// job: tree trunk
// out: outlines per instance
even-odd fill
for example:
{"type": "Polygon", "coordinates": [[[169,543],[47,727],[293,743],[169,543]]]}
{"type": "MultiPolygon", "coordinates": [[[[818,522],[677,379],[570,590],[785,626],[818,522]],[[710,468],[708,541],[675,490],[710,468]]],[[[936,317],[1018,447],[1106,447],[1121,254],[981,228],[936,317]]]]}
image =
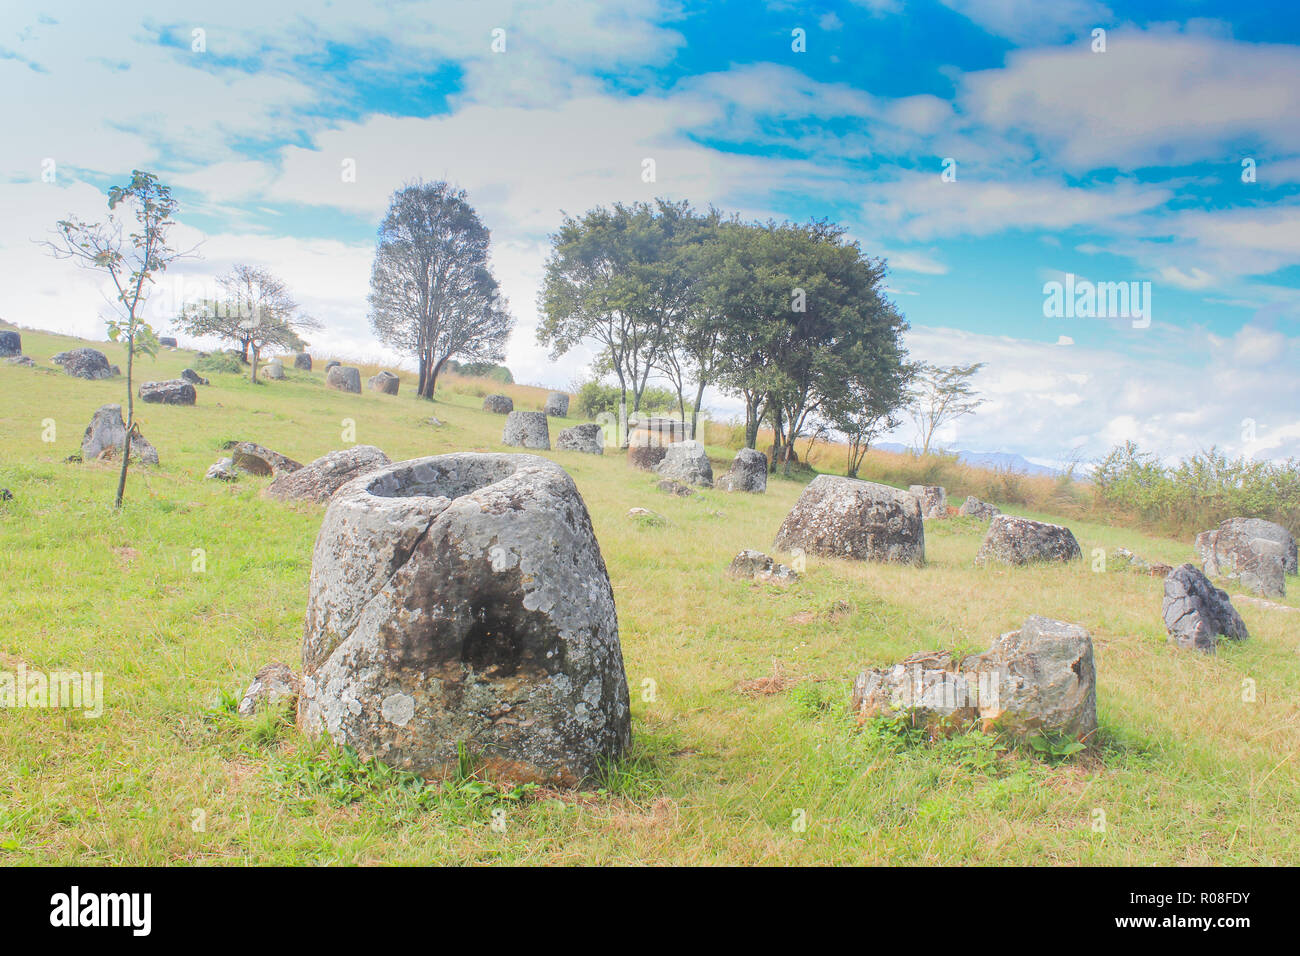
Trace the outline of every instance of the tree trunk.
{"type": "Polygon", "coordinates": [[[702,381],[697,388],[697,392],[691,417],[691,438],[695,439],[697,432],[699,414],[702,401],[702,395],[706,385],[702,381]]]}
{"type": "Polygon", "coordinates": [[[428,377],[427,388],[426,393],[422,397],[433,400],[436,386],[436,380],[450,356],[445,356],[434,364],[428,377]]]}
{"type": "Polygon", "coordinates": [[[260,356],[260,347],[254,342],[251,346],[251,352],[252,356],[251,363],[251,372],[250,379],[255,385],[257,382],[257,373],[260,356]]]}
{"type": "Polygon", "coordinates": [[[120,510],[122,506],[129,462],[132,434],[134,427],[133,398],[134,319],[132,315],[131,322],[131,330],[128,335],[127,343],[128,353],[127,384],[127,410],[126,431],[121,456],[121,466],[114,504],[114,510],[120,510]]]}

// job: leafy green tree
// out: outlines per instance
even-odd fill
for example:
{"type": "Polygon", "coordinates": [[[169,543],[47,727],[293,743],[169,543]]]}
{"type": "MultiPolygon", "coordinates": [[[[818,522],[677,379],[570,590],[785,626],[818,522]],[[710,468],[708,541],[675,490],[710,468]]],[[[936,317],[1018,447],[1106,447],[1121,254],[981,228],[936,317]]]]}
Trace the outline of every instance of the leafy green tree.
{"type": "Polygon", "coordinates": [[[143,306],[156,279],[173,261],[184,256],[167,243],[177,205],[168,188],[150,173],[134,169],[128,185],[111,187],[108,192],[109,215],[104,222],[88,223],[71,216],[56,223],[57,241],[44,243],[53,255],[108,274],[114,289],[116,314],[105,321],[110,340],[124,344],[127,356],[126,387],[126,434],[121,452],[121,465],[113,508],[121,509],[129,466],[131,441],[139,431],[134,416],[133,370],[137,354],[156,355],[159,346],[156,334],[142,316],[143,306]],[[128,226],[120,209],[129,209],[135,226],[128,226]]]}
{"type": "Polygon", "coordinates": [[[369,298],[372,327],[383,342],[417,358],[419,379],[417,395],[432,400],[438,376],[449,360],[497,361],[504,358],[504,345],[514,324],[489,265],[490,233],[466,199],[466,193],[444,182],[427,183],[417,182],[395,191],[379,231],[369,298]]]}
{"type": "Polygon", "coordinates": [[[984,367],[985,363],[945,366],[922,363],[915,368],[907,410],[917,428],[921,444],[920,452],[923,456],[929,453],[935,433],[945,424],[973,413],[987,401],[976,396],[972,383],[974,376],[984,367]]]}

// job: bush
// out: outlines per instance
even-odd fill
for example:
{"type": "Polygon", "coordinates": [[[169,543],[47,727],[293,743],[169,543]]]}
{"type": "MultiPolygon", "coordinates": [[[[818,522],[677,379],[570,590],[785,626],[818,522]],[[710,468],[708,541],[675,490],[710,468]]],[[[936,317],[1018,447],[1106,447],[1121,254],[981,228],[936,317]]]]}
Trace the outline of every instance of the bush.
{"type": "Polygon", "coordinates": [[[245,365],[238,357],[228,352],[218,352],[196,359],[195,366],[196,371],[202,371],[220,373],[243,374],[245,370],[245,365]]]}
{"type": "MultiPolygon", "coordinates": [[[[617,414],[621,393],[619,386],[592,380],[581,384],[576,391],[576,403],[579,410],[587,417],[593,419],[602,414],[617,414]]],[[[679,410],[677,395],[671,389],[656,387],[647,387],[643,393],[639,413],[645,415],[677,414],[679,410]]],[[[632,394],[628,391],[629,417],[632,413],[632,394]]]]}
{"type": "Polygon", "coordinates": [[[451,359],[447,364],[446,370],[458,375],[471,378],[484,378],[505,384],[514,384],[513,375],[507,367],[489,362],[482,362],[460,363],[451,359]]]}

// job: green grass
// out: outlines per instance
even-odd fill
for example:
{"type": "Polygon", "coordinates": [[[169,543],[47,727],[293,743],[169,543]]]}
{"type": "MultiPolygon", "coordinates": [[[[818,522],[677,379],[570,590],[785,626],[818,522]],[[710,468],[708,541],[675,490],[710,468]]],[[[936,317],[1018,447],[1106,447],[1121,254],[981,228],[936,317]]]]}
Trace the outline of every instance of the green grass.
{"type": "MultiPolygon", "coordinates": [[[[803,580],[783,590],[727,578],[728,561],[744,546],[770,551],[774,532],[806,481],[773,479],[765,497],[706,492],[683,500],[655,492],[653,476],[629,469],[621,457],[549,452],[574,475],[589,507],[614,586],[633,706],[634,751],[576,792],[496,789],[465,772],[436,786],[301,736],[282,710],[243,720],[230,712],[255,670],[273,658],[298,666],[311,551],[324,508],[267,501],[258,495],[267,480],[247,476],[230,486],[202,479],[227,439],[251,439],[304,462],[343,446],[348,419],[358,442],[379,445],[393,460],[460,450],[499,450],[502,418],[480,412],[479,383],[449,377],[435,404],[414,400],[409,376],[397,397],[325,390],[322,369],[258,386],[217,372],[194,408],[139,406],[142,430],[163,456],[159,469],[132,469],[122,513],[110,510],[116,470],[102,463],[66,464],[95,408],[123,400],[123,381],[79,382],[48,366],[50,354],[81,343],[26,330],[23,347],[44,369],[0,365],[0,482],[15,498],[0,505],[0,667],[103,671],[106,702],[98,720],[65,709],[0,711],[0,863],[130,864],[313,863],[733,863],[1294,864],[1300,861],[1300,616],[1241,604],[1253,639],[1209,659],[1168,647],[1160,620],[1161,581],[1133,573],[1092,571],[1091,550],[1126,546],[1150,560],[1191,561],[1190,543],[1069,519],[1087,559],[1070,567],[976,569],[972,562],[985,526],[970,519],[928,523],[926,568],[811,560],[803,580]],[[931,743],[877,724],[860,728],[845,712],[853,675],[925,648],[980,650],[1033,612],[1082,623],[1095,637],[1102,730],[1090,751],[1058,761],[977,733],[931,743]],[[737,683],[771,674],[775,663],[794,683],[782,693],[751,697],[737,683]],[[663,516],[659,525],[627,518],[636,505],[663,516]],[[1256,702],[1242,702],[1245,678],[1257,682],[1256,702]],[[207,570],[194,572],[194,550],[202,548],[207,570]],[[53,419],[56,441],[41,440],[53,419]]],[[[196,358],[183,350],[140,362],[140,380],[173,377],[196,358]]],[[[545,390],[507,386],[518,407],[541,408],[545,390]]],[[[710,445],[718,469],[733,452],[710,445]]]]}

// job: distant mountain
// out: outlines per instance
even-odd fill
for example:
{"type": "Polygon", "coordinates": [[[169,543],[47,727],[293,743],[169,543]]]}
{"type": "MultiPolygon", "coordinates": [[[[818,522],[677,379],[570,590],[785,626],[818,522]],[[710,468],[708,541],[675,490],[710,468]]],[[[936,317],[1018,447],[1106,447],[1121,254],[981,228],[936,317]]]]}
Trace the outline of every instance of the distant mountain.
{"type": "MultiPolygon", "coordinates": [[[[974,467],[990,469],[1007,469],[1024,474],[1053,476],[1060,474],[1058,470],[1032,462],[1018,454],[998,452],[975,452],[956,450],[956,454],[960,462],[974,467]]],[[[892,442],[875,444],[874,448],[895,453],[907,453],[912,450],[904,444],[892,442]]]]}

